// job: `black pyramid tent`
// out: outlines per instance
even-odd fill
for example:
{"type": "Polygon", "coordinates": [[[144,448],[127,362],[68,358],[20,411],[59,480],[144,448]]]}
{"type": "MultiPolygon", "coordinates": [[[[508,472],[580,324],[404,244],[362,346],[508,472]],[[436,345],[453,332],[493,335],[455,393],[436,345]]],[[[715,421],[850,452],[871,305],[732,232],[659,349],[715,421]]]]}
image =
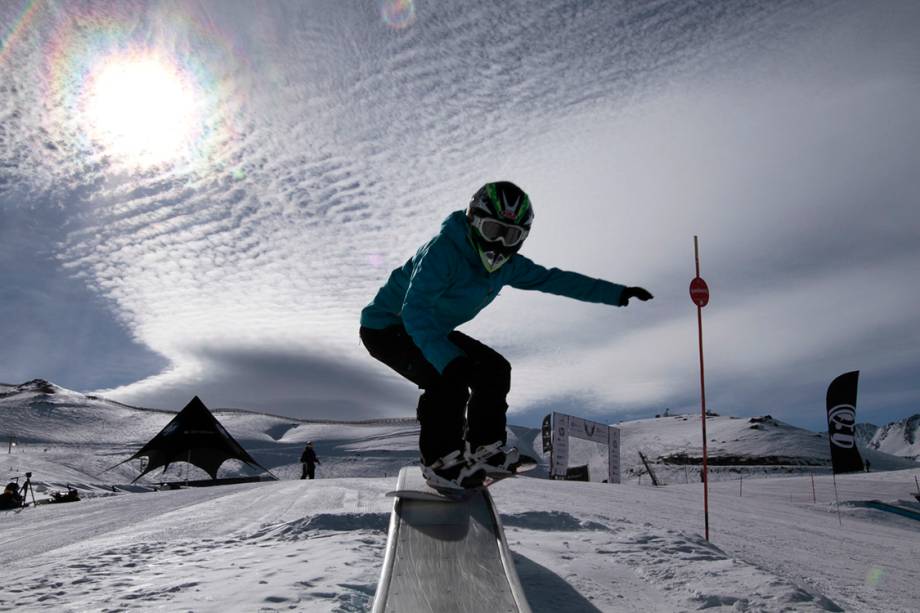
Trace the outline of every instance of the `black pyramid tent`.
{"type": "Polygon", "coordinates": [[[133,481],[162,466],[168,467],[171,463],[179,461],[188,462],[206,471],[212,479],[216,479],[218,469],[223,462],[229,459],[236,459],[271,474],[245,451],[242,447],[217,420],[200,399],[196,396],[150,441],[131,457],[120,464],[146,456],[148,460],[145,470],[133,481]]]}

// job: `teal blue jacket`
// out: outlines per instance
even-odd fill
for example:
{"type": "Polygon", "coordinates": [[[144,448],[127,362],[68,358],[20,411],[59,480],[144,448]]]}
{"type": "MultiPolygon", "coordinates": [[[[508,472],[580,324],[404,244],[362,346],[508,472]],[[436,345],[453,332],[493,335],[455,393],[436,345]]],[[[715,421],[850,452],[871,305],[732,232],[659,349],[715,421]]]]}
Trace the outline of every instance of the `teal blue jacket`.
{"type": "Polygon", "coordinates": [[[441,373],[454,358],[465,355],[461,349],[448,340],[447,335],[460,325],[472,319],[493,300],[504,285],[526,290],[536,290],[584,301],[618,306],[624,286],[573,272],[545,268],[517,253],[499,269],[491,273],[487,272],[468,235],[469,227],[464,211],[456,211],[443,222],[440,233],[420,248],[417,253],[402,266],[391,273],[387,282],[361,313],[361,326],[379,330],[394,325],[403,325],[423,354],[441,373]]]}

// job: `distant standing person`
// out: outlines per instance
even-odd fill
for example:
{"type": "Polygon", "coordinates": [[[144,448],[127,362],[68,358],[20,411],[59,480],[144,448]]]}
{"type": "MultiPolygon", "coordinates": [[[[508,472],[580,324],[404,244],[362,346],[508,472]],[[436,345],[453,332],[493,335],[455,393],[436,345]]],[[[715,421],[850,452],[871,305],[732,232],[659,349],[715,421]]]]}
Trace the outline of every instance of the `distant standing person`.
{"type": "Polygon", "coordinates": [[[301,456],[300,460],[303,467],[301,479],[314,479],[315,475],[315,465],[321,463],[317,458],[312,441],[307,443],[301,456]]]}

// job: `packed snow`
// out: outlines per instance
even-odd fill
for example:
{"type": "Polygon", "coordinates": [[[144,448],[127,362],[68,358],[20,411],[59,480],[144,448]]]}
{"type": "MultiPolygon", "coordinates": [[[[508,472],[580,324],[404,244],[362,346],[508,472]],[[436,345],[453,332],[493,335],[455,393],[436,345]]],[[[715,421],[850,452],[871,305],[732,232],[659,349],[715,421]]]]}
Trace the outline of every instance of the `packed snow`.
{"type": "MultiPolygon", "coordinates": [[[[0,513],[4,589],[0,594],[0,610],[364,611],[371,606],[382,563],[393,500],[383,494],[394,486],[397,469],[414,461],[417,429],[412,419],[360,423],[306,422],[242,411],[213,411],[234,437],[282,480],[213,487],[153,490],[156,483],[204,475],[181,464],[127,486],[139,471],[136,461],[104,473],[155,435],[173,414],[133,408],[55,388],[51,394],[35,385],[0,389],[0,417],[17,444],[0,456],[0,472],[6,480],[30,471],[38,500],[69,483],[76,485],[83,499],[71,504],[48,504],[0,513]],[[299,481],[299,453],[307,440],[314,440],[321,463],[315,481],[299,481]]],[[[693,456],[700,417],[673,416],[622,423],[624,483],[547,481],[545,468],[491,487],[528,601],[534,611],[915,611],[920,588],[920,523],[911,517],[867,507],[875,499],[920,514],[914,493],[920,467],[837,476],[836,483],[821,462],[820,436],[780,423],[754,429],[748,419],[712,418],[710,430],[715,455],[812,458],[788,474],[762,471],[755,464],[732,466],[710,488],[710,541],[705,540],[702,484],[678,478],[681,470],[666,470],[665,487],[650,487],[629,455],[643,449],[652,460],[677,454],[693,456]]],[[[511,439],[538,454],[540,438],[536,428],[511,427],[511,439]]],[[[243,474],[247,469],[228,461],[220,475],[243,474]]]]}

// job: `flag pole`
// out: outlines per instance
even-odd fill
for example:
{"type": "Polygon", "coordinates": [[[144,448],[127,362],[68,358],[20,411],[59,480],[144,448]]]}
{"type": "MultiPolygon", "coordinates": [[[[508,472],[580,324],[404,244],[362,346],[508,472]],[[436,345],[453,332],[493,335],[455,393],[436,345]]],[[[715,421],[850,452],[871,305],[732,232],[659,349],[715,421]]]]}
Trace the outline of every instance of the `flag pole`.
{"type": "Polygon", "coordinates": [[[840,511],[840,507],[839,498],[836,479],[836,473],[832,470],[835,495],[836,509],[838,518],[838,522],[842,527],[842,520],[840,511]]]}
{"type": "MultiPolygon", "coordinates": [[[[700,372],[701,396],[702,451],[702,472],[704,493],[705,539],[709,540],[708,482],[708,453],[706,423],[707,419],[705,392],[704,361],[702,321],[702,306],[706,303],[695,300],[697,306],[700,372]]],[[[694,239],[694,247],[696,279],[700,279],[700,264],[698,238],[695,234],[694,239]]],[[[706,299],[708,302],[708,290],[706,299]]]]}

